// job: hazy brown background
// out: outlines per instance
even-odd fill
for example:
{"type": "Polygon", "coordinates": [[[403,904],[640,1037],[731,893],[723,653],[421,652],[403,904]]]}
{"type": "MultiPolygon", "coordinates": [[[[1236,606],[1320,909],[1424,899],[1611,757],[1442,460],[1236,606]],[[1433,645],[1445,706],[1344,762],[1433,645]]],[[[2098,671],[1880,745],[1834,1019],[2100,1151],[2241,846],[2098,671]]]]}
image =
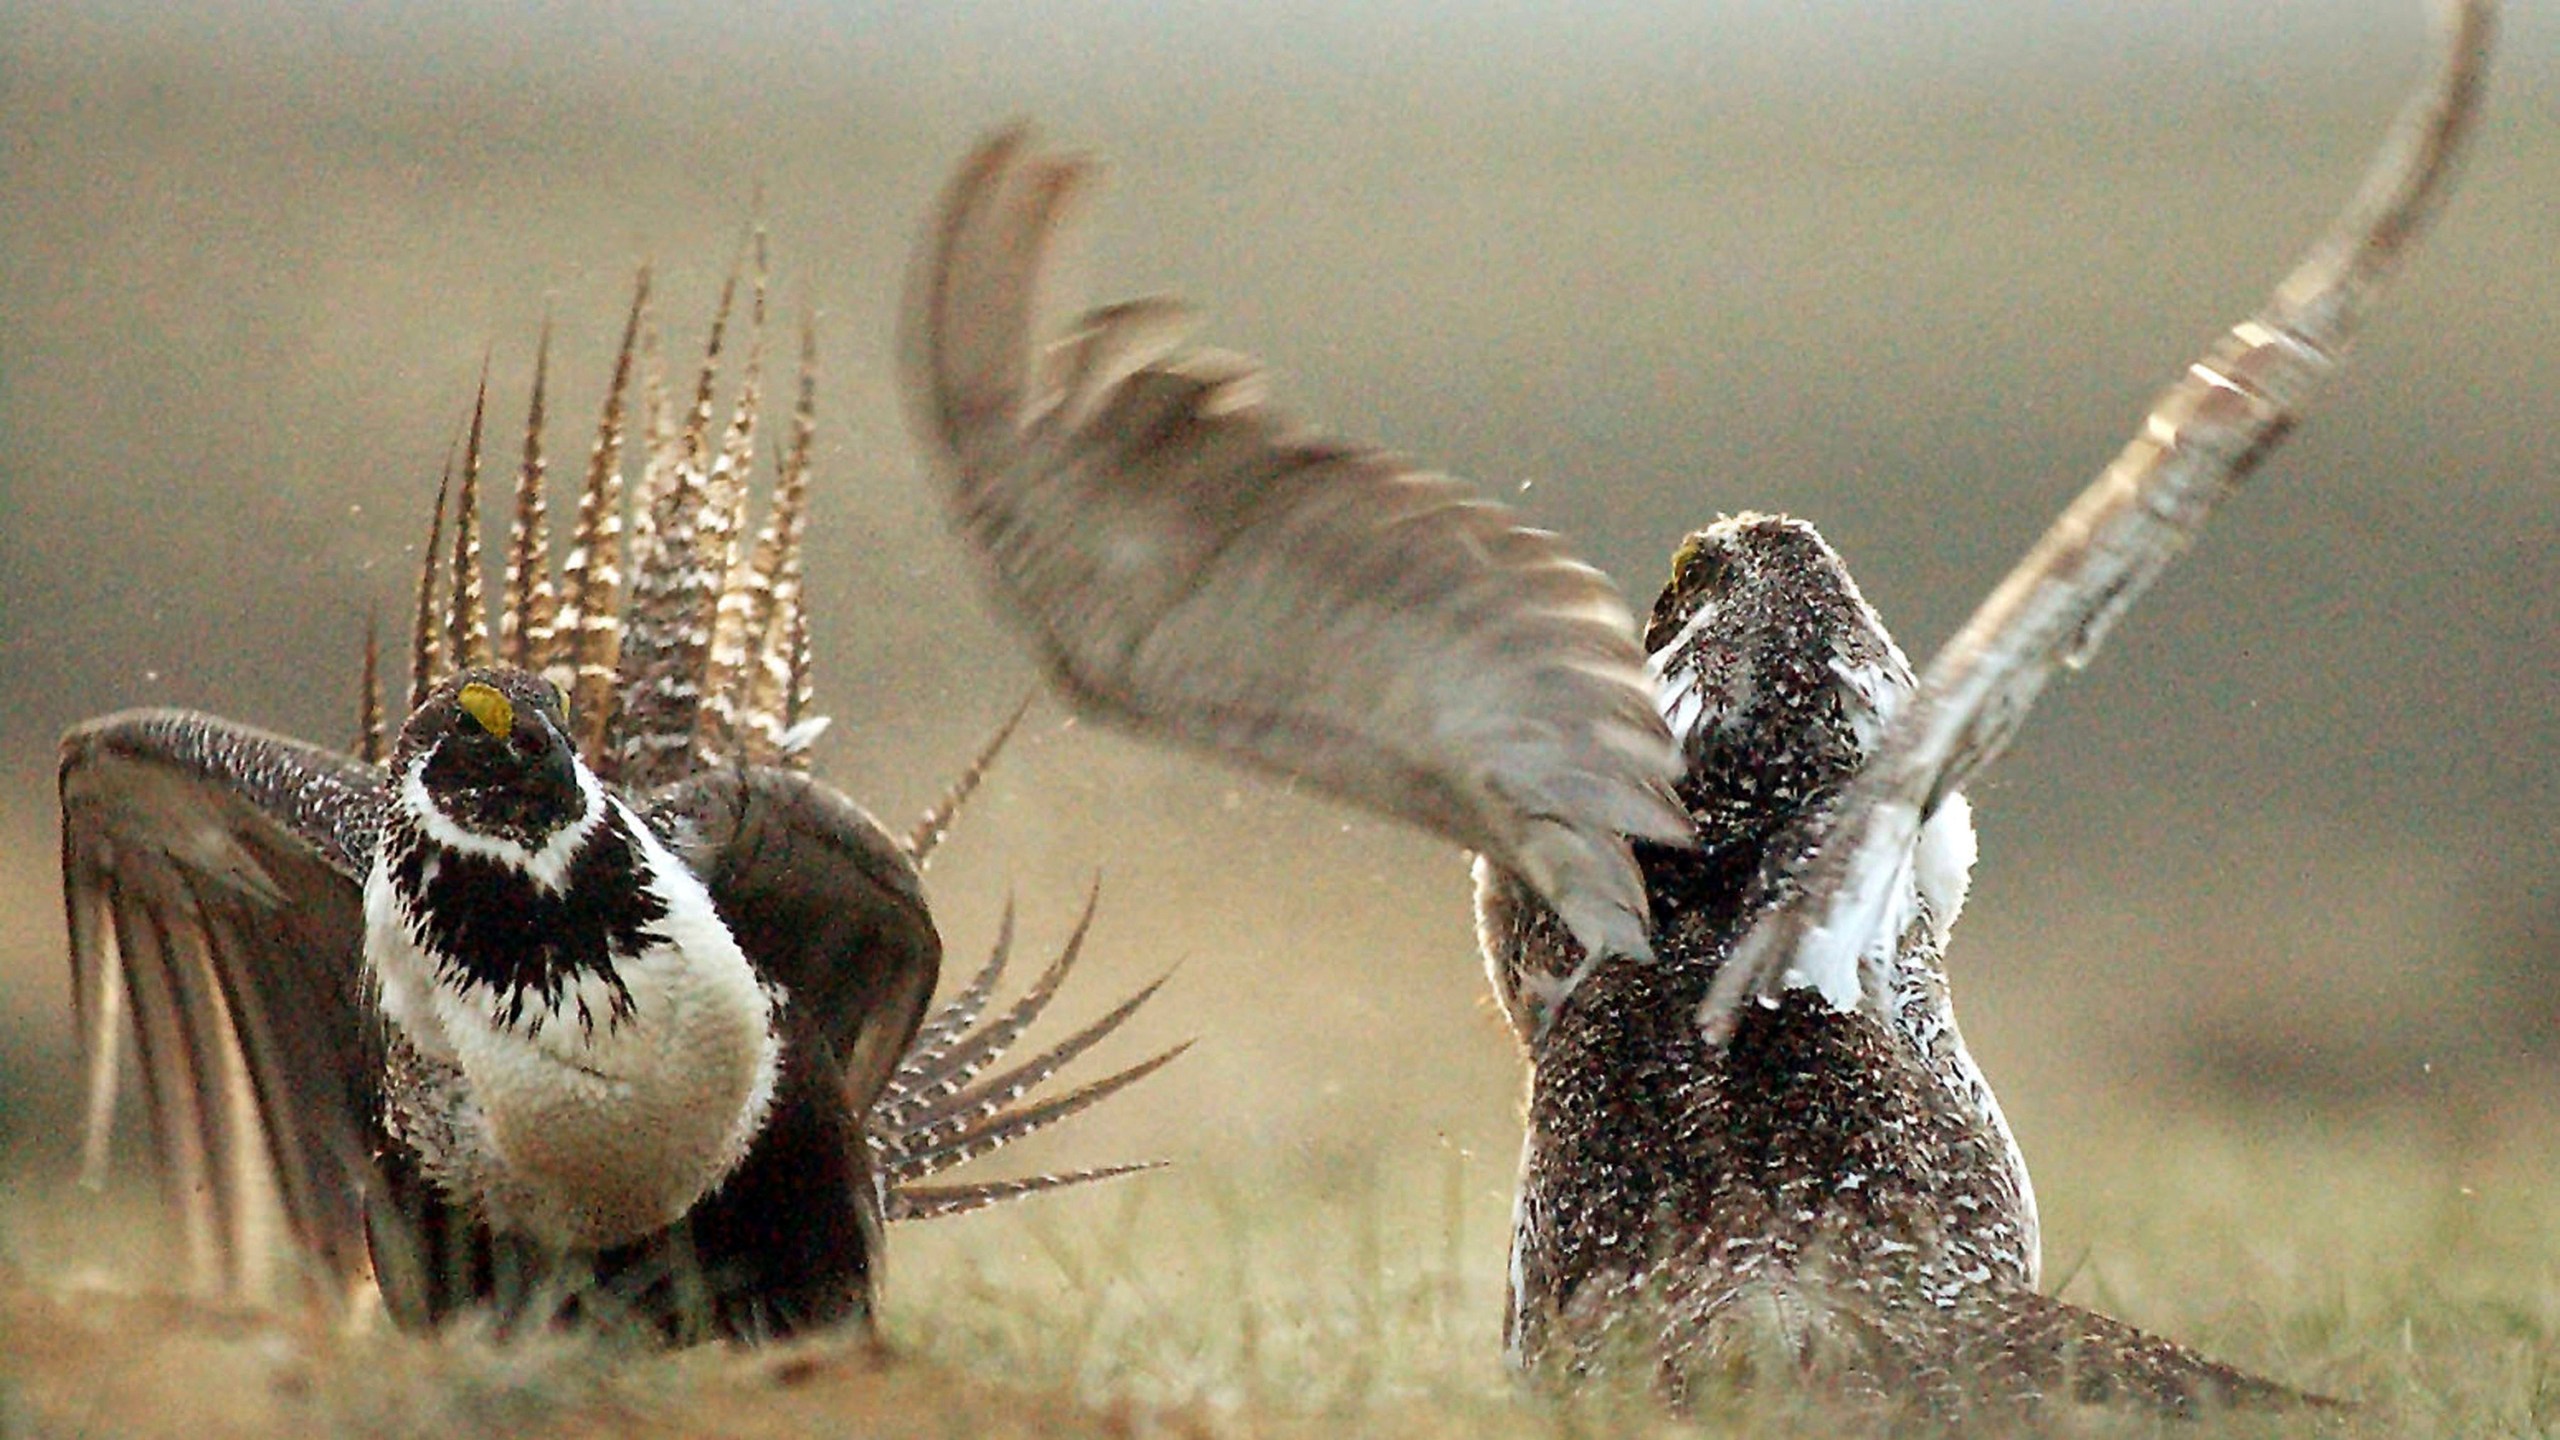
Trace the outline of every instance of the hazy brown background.
{"type": "MultiPolygon", "coordinates": [[[[557,453],[580,453],[633,264],[654,255],[671,346],[692,346],[750,213],[770,221],[783,312],[820,311],[826,445],[814,547],[828,775],[896,820],[915,812],[1031,679],[940,531],[890,391],[889,318],[914,223],[948,167],[987,125],[1025,114],[1113,163],[1080,267],[1094,297],[1170,287],[1203,303],[1215,341],[1266,357],[1298,411],[1484,480],[1646,593],[1683,529],[1730,507],[1790,509],[1822,524],[1909,648],[1924,656],[2126,434],[2154,388],[2257,299],[2342,200],[2414,69],[2424,26],[2414,2],[1836,5],[1414,5],[796,4],[741,22],[716,5],[157,7],[0,5],[0,1086],[0,1160],[40,1199],[68,1170],[71,1075],[54,857],[53,738],[69,722],[126,704],[184,704],[333,741],[347,734],[362,617],[399,609],[415,531],[485,352],[512,418],[545,306],[559,320],[557,453]]],[[[2351,1114],[2407,1104],[2458,1128],[2476,1100],[2541,1094],[2558,1001],[2560,490],[2548,454],[2560,317],[2554,9],[2527,3],[2510,15],[2487,127],[2454,210],[2309,426],[1977,792],[1984,862],[1956,959],[1969,1029],[2035,1156],[2182,1105],[2351,1114]]],[[[1144,1148],[1194,1162],[1456,1143],[1507,1165],[1517,1065],[1479,997],[1458,855],[1347,813],[1061,723],[1046,708],[930,876],[956,956],[975,956],[1008,886],[1044,950],[1097,869],[1106,885],[1086,1006],[1179,960],[1147,1035],[1204,1037],[1192,1056],[1064,1153],[1144,1148]]]]}

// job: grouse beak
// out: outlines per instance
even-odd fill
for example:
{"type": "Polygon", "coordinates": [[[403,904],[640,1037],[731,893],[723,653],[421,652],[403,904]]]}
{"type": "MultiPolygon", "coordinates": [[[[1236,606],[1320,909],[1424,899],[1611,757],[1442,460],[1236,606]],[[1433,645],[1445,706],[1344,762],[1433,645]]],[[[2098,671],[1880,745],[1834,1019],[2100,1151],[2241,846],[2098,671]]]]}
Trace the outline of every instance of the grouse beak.
{"type": "Polygon", "coordinates": [[[576,764],[573,748],[536,706],[519,706],[497,688],[477,683],[465,686],[456,699],[467,716],[491,738],[502,742],[528,775],[537,775],[553,785],[574,789],[576,764]]]}

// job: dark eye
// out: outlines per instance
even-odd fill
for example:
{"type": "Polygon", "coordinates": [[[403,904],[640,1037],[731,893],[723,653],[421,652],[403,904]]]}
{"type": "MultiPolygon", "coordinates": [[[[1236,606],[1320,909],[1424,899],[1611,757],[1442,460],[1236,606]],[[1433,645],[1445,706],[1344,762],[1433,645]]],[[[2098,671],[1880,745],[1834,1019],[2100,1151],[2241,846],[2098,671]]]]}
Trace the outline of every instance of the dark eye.
{"type": "Polygon", "coordinates": [[[1731,567],[1730,556],[1721,548],[1701,545],[1690,548],[1675,580],[1677,588],[1687,595],[1694,597],[1722,589],[1726,584],[1731,567]]]}
{"type": "Polygon", "coordinates": [[[522,726],[513,731],[509,740],[510,748],[519,758],[530,761],[540,758],[547,748],[545,735],[538,726],[522,726]]]}
{"type": "Polygon", "coordinates": [[[1733,558],[1724,545],[1706,532],[1693,533],[1673,556],[1670,581],[1659,594],[1649,614],[1642,639],[1647,651],[1658,650],[1669,642],[1696,612],[1702,599],[1721,593],[1728,583],[1733,558]]]}

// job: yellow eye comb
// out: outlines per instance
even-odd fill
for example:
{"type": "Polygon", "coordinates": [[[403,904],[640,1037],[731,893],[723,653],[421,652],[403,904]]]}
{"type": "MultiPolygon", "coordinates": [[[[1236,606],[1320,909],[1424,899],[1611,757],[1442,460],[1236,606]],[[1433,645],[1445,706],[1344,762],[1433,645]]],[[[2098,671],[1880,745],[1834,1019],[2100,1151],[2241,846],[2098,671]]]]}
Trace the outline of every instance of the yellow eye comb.
{"type": "Polygon", "coordinates": [[[475,681],[462,687],[457,702],[488,734],[503,738],[512,733],[514,707],[511,701],[495,688],[475,681]]]}

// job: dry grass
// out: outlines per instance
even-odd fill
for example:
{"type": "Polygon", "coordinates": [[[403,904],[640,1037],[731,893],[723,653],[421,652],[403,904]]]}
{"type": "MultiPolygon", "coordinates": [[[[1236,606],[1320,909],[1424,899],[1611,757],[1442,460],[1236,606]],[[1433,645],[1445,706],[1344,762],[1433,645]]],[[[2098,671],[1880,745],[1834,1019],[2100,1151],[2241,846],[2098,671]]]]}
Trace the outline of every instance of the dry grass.
{"type": "MultiPolygon", "coordinates": [[[[0,1271],[0,1434],[17,1435],[296,1435],[460,1440],[483,1435],[1210,1435],[1569,1436],[1633,1433],[1785,1434],[1837,1429],[1842,1419],[1791,1395],[1736,1395],[1689,1427],[1616,1396],[1561,1406],[1516,1392],[1496,1360],[1501,1254],[1500,1175],[1449,1153],[1414,1164],[1336,1157],[1225,1174],[1154,1175],[1112,1190],[899,1233],[885,1353],[837,1338],[755,1353],[714,1350],[666,1358],[558,1336],[503,1344],[467,1331],[429,1340],[224,1312],[61,1277],[63,1216],[9,1215],[10,1268],[0,1271]]],[[[2066,1292],[2276,1375],[2364,1400],[2350,1433],[2463,1436],[2560,1434],[2560,1197],[2549,1184],[2560,1139],[2541,1118],[2473,1130],[2452,1150],[2425,1117],[2292,1129],[2228,1119],[2159,1124],[2134,1155],[2046,1157],[2053,1278],[2066,1292]]],[[[2283,1434],[2306,1426],[2247,1416],[2165,1427],[2133,1416],[2058,1416],[2068,1434],[2283,1434]]]]}

